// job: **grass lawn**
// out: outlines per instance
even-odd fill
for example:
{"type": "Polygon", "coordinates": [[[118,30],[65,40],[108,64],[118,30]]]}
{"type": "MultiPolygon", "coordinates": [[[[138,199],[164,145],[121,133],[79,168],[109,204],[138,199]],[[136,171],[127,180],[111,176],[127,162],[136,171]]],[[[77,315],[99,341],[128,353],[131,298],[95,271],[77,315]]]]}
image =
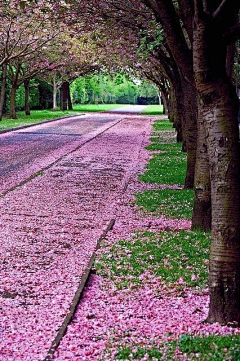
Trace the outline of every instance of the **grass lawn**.
{"type": "Polygon", "coordinates": [[[176,190],[172,189],[164,189],[162,190],[151,190],[136,194],[137,202],[138,206],[142,206],[147,212],[151,212],[153,215],[158,216],[164,215],[168,218],[185,219],[192,219],[192,213],[194,193],[192,189],[180,189],[176,190]]]}
{"type": "Polygon", "coordinates": [[[115,109],[121,107],[127,106],[127,104],[77,104],[73,106],[76,111],[87,112],[101,112],[115,109]]]}
{"type": "Polygon", "coordinates": [[[17,119],[13,120],[9,119],[7,115],[3,117],[2,121],[0,121],[0,131],[18,127],[28,125],[34,124],[67,116],[76,115],[80,114],[83,112],[98,112],[107,111],[119,107],[124,107],[124,104],[87,104],[83,105],[77,104],[72,107],[75,108],[71,111],[63,111],[59,110],[55,111],[49,110],[32,110],[30,116],[26,116],[24,111],[17,111],[17,119]]]}
{"type": "Polygon", "coordinates": [[[147,115],[145,114],[150,115],[159,115],[163,114],[163,106],[161,105],[150,105],[140,114],[147,115]]]}
{"type": "Polygon", "coordinates": [[[67,116],[80,114],[80,112],[76,111],[64,111],[56,110],[58,111],[46,110],[32,110],[30,116],[26,116],[24,111],[21,111],[17,112],[17,119],[12,120],[10,119],[6,116],[3,117],[2,121],[0,121],[0,131],[3,130],[14,128],[26,125],[29,125],[59,118],[67,116]]]}
{"type": "Polygon", "coordinates": [[[122,240],[117,243],[111,248],[110,253],[112,257],[108,255],[102,257],[96,264],[96,268],[99,274],[105,277],[109,277],[115,284],[118,289],[127,288],[133,283],[142,287],[144,281],[139,277],[147,271],[160,278],[168,285],[174,284],[181,276],[185,283],[185,287],[206,287],[208,270],[209,248],[209,235],[203,232],[197,231],[184,231],[172,232],[171,231],[158,233],[152,232],[137,232],[132,236],[130,240],[122,240]],[[191,279],[194,272],[195,278],[191,279]]]}
{"type": "Polygon", "coordinates": [[[176,143],[175,131],[172,126],[169,120],[159,120],[155,122],[153,127],[153,131],[151,139],[150,138],[151,144],[147,148],[148,150],[153,152],[150,160],[148,164],[144,173],[139,176],[140,180],[147,183],[168,184],[174,185],[175,184],[180,185],[184,185],[187,165],[186,163],[187,155],[181,151],[182,146],[180,143],[176,143]]]}

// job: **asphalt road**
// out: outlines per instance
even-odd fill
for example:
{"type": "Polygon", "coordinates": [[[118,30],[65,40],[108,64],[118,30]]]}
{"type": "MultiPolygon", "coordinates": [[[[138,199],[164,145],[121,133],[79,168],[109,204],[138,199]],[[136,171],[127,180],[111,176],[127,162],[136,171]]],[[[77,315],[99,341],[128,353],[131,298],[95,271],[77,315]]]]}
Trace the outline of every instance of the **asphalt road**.
{"type": "Polygon", "coordinates": [[[92,114],[93,113],[76,117],[72,117],[48,123],[35,126],[25,129],[14,131],[0,135],[0,196],[5,194],[6,192],[40,171],[48,167],[66,154],[70,153],[83,144],[115,124],[123,118],[125,114],[106,114],[102,113],[92,114]]]}

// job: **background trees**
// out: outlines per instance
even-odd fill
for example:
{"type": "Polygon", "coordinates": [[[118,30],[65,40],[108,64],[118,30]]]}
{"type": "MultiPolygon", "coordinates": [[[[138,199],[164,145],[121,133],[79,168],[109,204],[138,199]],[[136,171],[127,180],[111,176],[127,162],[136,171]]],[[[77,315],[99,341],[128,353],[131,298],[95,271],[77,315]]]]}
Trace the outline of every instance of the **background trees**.
{"type": "Polygon", "coordinates": [[[110,74],[106,72],[102,72],[100,73],[94,73],[87,76],[76,79],[71,86],[71,90],[72,98],[75,103],[112,103],[133,104],[142,103],[140,104],[149,103],[158,104],[159,102],[158,93],[159,91],[157,86],[147,81],[140,81],[139,79],[133,78],[122,73],[110,74]]]}

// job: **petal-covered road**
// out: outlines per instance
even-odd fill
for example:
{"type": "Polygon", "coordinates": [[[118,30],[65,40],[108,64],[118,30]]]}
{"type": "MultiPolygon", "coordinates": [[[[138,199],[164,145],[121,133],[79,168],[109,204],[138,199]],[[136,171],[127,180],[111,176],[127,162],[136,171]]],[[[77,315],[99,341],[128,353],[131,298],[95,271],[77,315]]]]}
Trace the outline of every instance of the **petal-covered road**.
{"type": "Polygon", "coordinates": [[[34,126],[24,129],[2,134],[0,134],[0,195],[2,195],[10,189],[11,189],[43,169],[50,166],[61,157],[73,151],[102,132],[113,126],[123,118],[124,115],[114,114],[89,114],[85,116],[71,117],[52,122],[48,122],[44,124],[34,126]]]}
{"type": "MultiPolygon", "coordinates": [[[[97,130],[94,128],[79,140],[78,135],[72,136],[72,142],[63,143],[59,155],[58,139],[54,145],[47,142],[45,156],[40,157],[37,166],[29,150],[29,160],[20,170],[17,163],[10,172],[8,185],[6,176],[2,175],[3,182],[1,187],[2,195],[9,188],[18,184],[37,172],[36,176],[1,197],[0,236],[1,257],[0,264],[1,285],[0,292],[1,307],[0,312],[0,361],[39,361],[45,358],[53,340],[67,313],[90,258],[95,250],[97,242],[118,210],[118,203],[129,179],[135,173],[142,142],[149,136],[151,119],[146,117],[108,115],[109,121],[102,124],[97,130]],[[20,173],[20,179],[15,180],[14,175],[20,173]]],[[[31,133],[37,134],[41,156],[44,148],[41,136],[48,140],[48,135],[51,131],[47,125],[41,127],[41,131],[34,131],[33,127],[13,135],[12,142],[9,147],[16,150],[16,139],[21,144],[21,138],[27,140],[31,133]]],[[[79,122],[75,128],[75,135],[79,130],[79,122]]],[[[61,140],[64,137],[61,130],[61,140]]],[[[4,134],[3,139],[8,137],[4,134]]]]}

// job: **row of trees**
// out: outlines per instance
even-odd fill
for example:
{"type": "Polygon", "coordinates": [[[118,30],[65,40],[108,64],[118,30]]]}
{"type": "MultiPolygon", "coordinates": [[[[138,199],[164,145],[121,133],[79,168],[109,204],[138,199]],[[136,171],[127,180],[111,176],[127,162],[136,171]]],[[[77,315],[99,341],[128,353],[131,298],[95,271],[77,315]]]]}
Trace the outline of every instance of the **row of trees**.
{"type": "Polygon", "coordinates": [[[187,172],[184,187],[196,189],[193,214],[193,228],[210,229],[212,233],[209,286],[210,292],[210,308],[208,321],[215,322],[240,324],[240,167],[238,116],[239,102],[233,82],[235,47],[236,40],[240,37],[239,12],[240,3],[227,0],[85,0],[51,1],[37,0],[39,2],[10,0],[1,2],[1,21],[0,66],[2,66],[3,84],[7,74],[12,79],[13,99],[15,90],[19,83],[31,78],[37,72],[54,87],[54,95],[59,86],[64,84],[61,97],[63,109],[69,98],[69,89],[66,83],[91,70],[100,68],[116,72],[124,68],[137,77],[144,77],[154,82],[160,90],[169,111],[169,117],[177,131],[177,139],[182,142],[183,148],[187,153],[187,172]]]}
{"type": "Polygon", "coordinates": [[[193,228],[211,229],[212,234],[209,283],[210,295],[210,307],[208,321],[240,324],[240,172],[238,114],[239,102],[233,82],[235,43],[240,36],[239,13],[239,3],[228,0],[136,0],[115,0],[93,1],[72,2],[72,6],[80,14],[84,14],[92,25],[92,31],[97,31],[100,27],[102,34],[112,34],[106,39],[106,50],[113,46],[112,60],[118,50],[124,60],[126,47],[130,55],[127,60],[129,66],[155,82],[161,90],[169,109],[169,115],[178,133],[178,139],[183,142],[183,147],[187,152],[188,165],[185,183],[186,188],[195,187],[195,198],[193,216],[193,228]],[[131,51],[135,45],[138,49],[136,58],[131,51]],[[117,38],[120,49],[115,46],[117,38]]]}
{"type": "MultiPolygon", "coordinates": [[[[77,104],[158,104],[162,101],[157,86],[151,82],[146,80],[141,81],[124,74],[123,73],[113,74],[94,72],[83,77],[79,77],[71,83],[64,81],[61,84],[60,91],[57,92],[57,97],[53,96],[53,86],[38,78],[30,79],[28,87],[29,91],[28,96],[28,101],[26,104],[26,88],[22,83],[16,91],[15,106],[17,110],[25,110],[27,115],[30,115],[30,109],[47,109],[53,108],[53,101],[60,103],[60,95],[65,86],[70,93],[71,99],[70,103],[77,104]]],[[[6,89],[4,109],[5,113],[9,112],[11,87],[11,82],[7,80],[6,85],[6,89]]]]}

